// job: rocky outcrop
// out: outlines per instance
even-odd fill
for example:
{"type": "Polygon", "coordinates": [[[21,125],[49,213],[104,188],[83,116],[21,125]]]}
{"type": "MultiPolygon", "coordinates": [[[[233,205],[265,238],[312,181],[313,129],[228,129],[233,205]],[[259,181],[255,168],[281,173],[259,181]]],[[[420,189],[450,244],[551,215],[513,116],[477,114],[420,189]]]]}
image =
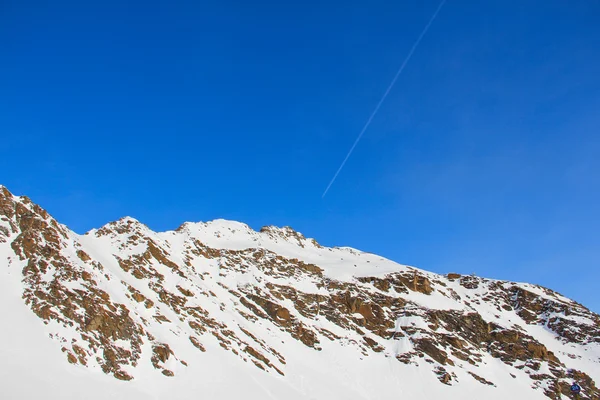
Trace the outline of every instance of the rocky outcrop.
{"type": "Polygon", "coordinates": [[[302,257],[303,252],[321,252],[322,259],[337,251],[344,258],[363,256],[355,250],[327,249],[290,228],[265,227],[247,242],[285,243],[296,247],[293,254],[280,254],[268,246],[218,247],[194,235],[192,226],[183,224],[176,232],[157,234],[133,218],[124,218],[81,237],[72,233],[26,197],[16,197],[0,186],[0,246],[8,246],[14,254],[8,263],[22,265],[23,300],[45,325],[62,350],[68,363],[90,367],[96,365],[119,380],[134,380],[139,363],[148,363],[168,379],[188,365],[169,338],[182,337],[194,352],[224,351],[271,374],[285,375],[288,364],[286,354],[270,336],[296,341],[308,352],[321,352],[325,343],[352,347],[360,357],[383,357],[420,368],[429,368],[442,385],[460,385],[458,369],[469,369],[468,378],[490,386],[497,385],[484,377],[483,359],[491,357],[528,376],[534,386],[553,399],[567,393],[570,378],[585,384],[587,399],[600,394],[588,372],[572,368],[571,361],[581,355],[552,351],[548,343],[536,337],[529,328],[538,327],[553,331],[559,343],[586,348],[600,343],[600,317],[582,306],[544,288],[451,273],[444,277],[400,265],[395,273],[361,274],[345,279],[331,277],[319,258],[302,257]]]}

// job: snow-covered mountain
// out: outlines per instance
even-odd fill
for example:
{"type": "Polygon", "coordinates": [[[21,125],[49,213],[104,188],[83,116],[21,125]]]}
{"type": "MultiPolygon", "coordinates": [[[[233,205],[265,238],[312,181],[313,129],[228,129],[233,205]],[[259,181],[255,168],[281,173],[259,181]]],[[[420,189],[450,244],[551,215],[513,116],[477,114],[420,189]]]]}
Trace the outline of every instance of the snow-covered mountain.
{"type": "Polygon", "coordinates": [[[11,399],[176,399],[350,399],[523,399],[566,398],[573,379],[583,386],[582,398],[598,398],[600,391],[594,384],[600,379],[600,317],[581,305],[541,286],[452,274],[438,275],[349,248],[327,248],[289,228],[266,227],[257,232],[242,223],[222,220],[184,224],[175,231],[155,232],[133,218],[125,218],[83,235],[75,234],[25,197],[16,197],[0,186],[0,373],[2,398],[11,399]]]}

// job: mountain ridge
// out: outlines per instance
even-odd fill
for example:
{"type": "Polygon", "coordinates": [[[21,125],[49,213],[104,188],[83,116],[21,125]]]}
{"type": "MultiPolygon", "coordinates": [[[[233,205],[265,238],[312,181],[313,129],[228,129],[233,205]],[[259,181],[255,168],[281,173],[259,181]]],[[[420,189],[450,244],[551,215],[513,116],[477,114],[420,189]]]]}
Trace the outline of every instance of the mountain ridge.
{"type": "Polygon", "coordinates": [[[328,248],[288,227],[264,227],[257,231],[242,223],[220,219],[204,223],[184,223],[174,231],[155,232],[136,219],[127,216],[81,235],[74,233],[25,196],[14,196],[0,185],[0,249],[6,280],[20,286],[21,298],[41,323],[40,327],[60,349],[67,363],[84,375],[102,373],[132,385],[159,386],[163,391],[209,360],[216,370],[225,356],[234,370],[252,377],[257,389],[249,394],[252,399],[275,387],[295,398],[335,398],[344,394],[352,398],[395,398],[397,389],[410,393],[397,379],[418,377],[428,388],[410,394],[416,399],[472,392],[498,399],[515,389],[535,398],[558,399],[568,395],[569,380],[576,379],[584,385],[583,399],[599,395],[595,383],[600,377],[600,317],[583,306],[555,292],[540,286],[454,274],[441,275],[396,263],[379,256],[348,248],[328,248]],[[364,369],[365,362],[379,373],[376,377],[364,369]],[[392,382],[388,387],[373,382],[392,382]]]}

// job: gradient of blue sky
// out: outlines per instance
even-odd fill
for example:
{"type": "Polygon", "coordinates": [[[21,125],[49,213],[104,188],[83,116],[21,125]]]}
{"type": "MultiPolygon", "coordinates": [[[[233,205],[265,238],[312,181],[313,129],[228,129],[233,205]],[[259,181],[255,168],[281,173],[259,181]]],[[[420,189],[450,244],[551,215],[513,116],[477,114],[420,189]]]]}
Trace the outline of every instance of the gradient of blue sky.
{"type": "Polygon", "coordinates": [[[243,221],[256,229],[268,224],[289,225],[327,245],[347,245],[440,273],[452,271],[544,284],[600,312],[599,284],[600,162],[600,4],[596,1],[476,1],[449,0],[423,41],[335,184],[323,200],[320,196],[436,5],[438,1],[166,2],[34,2],[5,0],[0,5],[0,182],[17,194],[27,194],[78,233],[130,214],[157,230],[173,229],[183,222],[225,218],[243,221]]]}

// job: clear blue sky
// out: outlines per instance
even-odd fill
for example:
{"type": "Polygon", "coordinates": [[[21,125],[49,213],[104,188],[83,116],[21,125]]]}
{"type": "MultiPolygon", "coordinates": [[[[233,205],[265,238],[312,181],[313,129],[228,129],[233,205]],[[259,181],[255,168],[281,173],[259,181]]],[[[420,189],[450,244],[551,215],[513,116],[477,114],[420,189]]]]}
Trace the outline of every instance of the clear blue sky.
{"type": "Polygon", "coordinates": [[[448,0],[326,198],[320,196],[437,4],[433,1],[163,2],[80,1],[38,2],[7,0],[0,3],[0,182],[17,194],[26,194],[78,233],[130,214],[156,230],[174,229],[183,222],[224,218],[242,221],[257,229],[266,224],[289,225],[327,245],[347,245],[436,272],[457,272],[544,284],[600,311],[600,296],[596,295],[600,276],[600,2],[587,0],[481,1],[448,0]]]}

